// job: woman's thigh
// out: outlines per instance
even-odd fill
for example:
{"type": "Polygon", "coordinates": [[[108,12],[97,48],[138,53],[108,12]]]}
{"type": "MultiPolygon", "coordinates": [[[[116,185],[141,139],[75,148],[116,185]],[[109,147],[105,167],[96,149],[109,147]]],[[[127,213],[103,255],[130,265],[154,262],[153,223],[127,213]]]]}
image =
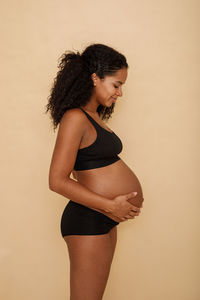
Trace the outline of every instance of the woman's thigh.
{"type": "Polygon", "coordinates": [[[117,238],[117,226],[114,226],[110,231],[109,233],[110,237],[112,252],[112,257],[114,256],[115,248],[116,250],[117,238]]]}
{"type": "Polygon", "coordinates": [[[70,280],[71,300],[86,300],[101,300],[105,289],[109,274],[115,247],[116,243],[116,232],[112,229],[113,230],[106,234],[96,235],[69,235],[64,237],[68,247],[70,262],[70,280]]]}

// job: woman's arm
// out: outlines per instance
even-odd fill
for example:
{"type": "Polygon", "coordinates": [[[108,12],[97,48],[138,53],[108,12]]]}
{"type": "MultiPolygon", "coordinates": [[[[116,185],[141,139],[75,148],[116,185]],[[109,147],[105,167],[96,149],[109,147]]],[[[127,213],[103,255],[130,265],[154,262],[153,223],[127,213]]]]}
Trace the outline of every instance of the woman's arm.
{"type": "MultiPolygon", "coordinates": [[[[63,116],[60,124],[51,162],[49,174],[49,188],[73,201],[94,209],[99,209],[112,214],[121,219],[132,218],[139,213],[137,212],[133,212],[133,206],[127,201],[133,197],[133,192],[125,195],[120,195],[114,198],[113,201],[91,191],[76,181],[70,178],[70,174],[72,173],[81,140],[87,128],[86,120],[84,114],[78,109],[74,108],[67,111],[63,116]]],[[[136,206],[134,209],[139,210],[136,206]]]]}
{"type": "Polygon", "coordinates": [[[66,178],[61,180],[60,180],[54,188],[49,187],[51,188],[50,189],[57,193],[62,195],[67,198],[75,202],[79,203],[88,207],[93,208],[100,209],[106,212],[112,212],[113,202],[106,198],[102,197],[102,196],[91,191],[87,188],[86,188],[76,181],[70,178],[66,178]]]}
{"type": "Polygon", "coordinates": [[[78,149],[82,138],[87,127],[84,115],[82,113],[80,110],[75,108],[69,110],[64,114],[60,123],[56,141],[52,157],[49,174],[49,188],[53,191],[73,201],[84,205],[93,208],[100,209],[106,212],[112,212],[114,203],[108,199],[91,191],[76,181],[70,178],[70,175],[73,171],[78,149]]]}

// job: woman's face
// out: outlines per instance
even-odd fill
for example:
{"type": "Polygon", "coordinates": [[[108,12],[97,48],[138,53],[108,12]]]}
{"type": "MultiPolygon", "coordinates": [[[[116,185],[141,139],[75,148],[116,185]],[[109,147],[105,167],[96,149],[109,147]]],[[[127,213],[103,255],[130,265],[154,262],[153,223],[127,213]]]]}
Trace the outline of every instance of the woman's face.
{"type": "Polygon", "coordinates": [[[94,88],[94,92],[93,96],[95,97],[99,104],[100,104],[106,107],[110,107],[113,103],[115,103],[118,97],[123,95],[122,94],[122,84],[124,84],[126,80],[127,76],[127,68],[123,68],[119,70],[112,76],[107,76],[106,75],[104,79],[100,79],[95,73],[92,76],[93,81],[95,86],[94,88]]]}

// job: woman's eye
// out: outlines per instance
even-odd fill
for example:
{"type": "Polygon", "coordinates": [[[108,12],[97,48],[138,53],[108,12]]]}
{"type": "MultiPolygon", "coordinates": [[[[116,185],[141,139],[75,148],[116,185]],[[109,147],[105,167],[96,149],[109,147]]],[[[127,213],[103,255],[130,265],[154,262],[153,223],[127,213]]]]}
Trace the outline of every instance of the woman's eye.
{"type": "Polygon", "coordinates": [[[115,88],[118,88],[118,86],[114,85],[115,88]]]}

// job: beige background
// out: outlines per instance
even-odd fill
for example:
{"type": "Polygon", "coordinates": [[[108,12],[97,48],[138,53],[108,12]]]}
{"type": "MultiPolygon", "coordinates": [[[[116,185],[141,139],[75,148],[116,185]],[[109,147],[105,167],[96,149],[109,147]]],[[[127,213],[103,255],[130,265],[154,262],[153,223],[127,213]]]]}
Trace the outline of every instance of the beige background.
{"type": "Polygon", "coordinates": [[[199,281],[199,199],[200,193],[197,180],[199,172],[199,90],[198,86],[199,72],[199,1],[190,0],[164,1],[153,0],[95,1],[31,1],[7,0],[1,4],[1,104],[1,187],[0,234],[1,238],[0,259],[1,286],[0,298],[6,300],[42,300],[69,299],[69,262],[67,249],[60,233],[60,218],[68,199],[53,192],[48,189],[48,174],[50,161],[56,136],[50,125],[50,119],[44,112],[52,81],[56,74],[58,57],[66,50],[82,50],[92,42],[104,43],[114,47],[126,55],[130,67],[123,97],[118,101],[114,114],[108,123],[122,139],[124,148],[120,156],[129,165],[139,178],[143,188],[145,201],[141,215],[137,219],[122,223],[118,228],[118,242],[109,280],[104,296],[104,300],[170,300],[200,300],[199,281]]]}

